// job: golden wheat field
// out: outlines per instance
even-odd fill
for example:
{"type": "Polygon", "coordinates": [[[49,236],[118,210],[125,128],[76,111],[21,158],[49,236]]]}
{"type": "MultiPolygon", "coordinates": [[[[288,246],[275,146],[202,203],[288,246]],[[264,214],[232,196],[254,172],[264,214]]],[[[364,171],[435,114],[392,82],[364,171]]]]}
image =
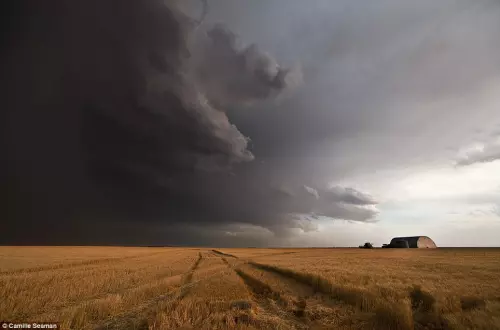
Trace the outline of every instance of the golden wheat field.
{"type": "Polygon", "coordinates": [[[0,247],[0,320],[12,322],[58,322],[63,329],[348,329],[500,329],[500,249],[443,249],[429,250],[395,249],[241,249],[92,247],[0,247]]]}

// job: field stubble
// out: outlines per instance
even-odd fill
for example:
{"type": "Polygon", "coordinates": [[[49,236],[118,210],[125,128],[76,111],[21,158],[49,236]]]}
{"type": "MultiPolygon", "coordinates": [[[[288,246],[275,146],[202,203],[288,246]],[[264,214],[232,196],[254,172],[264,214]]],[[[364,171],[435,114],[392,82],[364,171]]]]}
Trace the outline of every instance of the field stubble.
{"type": "Polygon", "coordinates": [[[386,329],[500,329],[500,249],[374,250],[342,249],[229,249],[78,247],[0,247],[0,319],[12,321],[59,321],[64,329],[178,329],[386,329]]]}

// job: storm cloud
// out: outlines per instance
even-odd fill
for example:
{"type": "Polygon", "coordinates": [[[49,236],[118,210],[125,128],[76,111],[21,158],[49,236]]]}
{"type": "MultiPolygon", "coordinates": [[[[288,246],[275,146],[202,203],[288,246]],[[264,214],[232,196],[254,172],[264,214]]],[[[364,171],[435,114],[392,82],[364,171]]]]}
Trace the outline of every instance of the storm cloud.
{"type": "Polygon", "coordinates": [[[162,239],[150,228],[164,228],[164,242],[176,236],[194,236],[192,228],[209,230],[233,223],[244,223],[269,229],[280,236],[289,228],[313,231],[316,227],[299,216],[314,213],[361,221],[371,217],[371,213],[360,216],[355,210],[361,195],[348,189],[337,198],[317,206],[300,195],[283,193],[270,183],[270,174],[252,164],[255,158],[249,147],[249,139],[228,118],[225,107],[251,104],[276,97],[300,85],[300,69],[280,67],[274,58],[254,45],[239,47],[235,34],[222,24],[206,26],[184,14],[173,5],[166,5],[161,1],[129,1],[107,2],[19,2],[8,9],[11,16],[7,29],[9,37],[3,48],[4,82],[8,83],[6,115],[7,177],[8,212],[4,240],[10,242],[55,243],[135,242],[162,239]]]}
{"type": "Polygon", "coordinates": [[[204,33],[199,36],[198,45],[195,49],[194,54],[196,58],[194,68],[199,87],[210,100],[218,105],[225,106],[232,104],[250,104],[255,101],[275,97],[281,93],[299,85],[301,81],[301,73],[299,68],[282,68],[272,56],[260,50],[256,43],[246,46],[242,44],[237,35],[220,22],[211,27],[204,33]]]}
{"type": "Polygon", "coordinates": [[[450,160],[494,168],[497,150],[493,144],[456,158],[457,150],[488,138],[500,125],[497,106],[500,82],[500,5],[494,0],[470,2],[465,0],[421,1],[382,0],[362,5],[347,1],[317,0],[310,2],[282,0],[259,2],[242,0],[174,1],[147,0],[56,2],[22,1],[3,4],[1,67],[4,159],[1,170],[5,193],[1,243],[252,245],[279,245],[288,242],[306,242],[310,236],[329,240],[333,232],[320,232],[338,219],[355,222],[347,231],[357,247],[358,233],[367,233],[372,226],[382,226],[396,216],[418,219],[418,212],[407,217],[413,204],[403,198],[439,198],[460,188],[462,199],[472,199],[467,182],[457,183],[458,173],[467,172],[472,181],[486,183],[490,175],[474,172],[475,166],[452,166],[450,160]]]}

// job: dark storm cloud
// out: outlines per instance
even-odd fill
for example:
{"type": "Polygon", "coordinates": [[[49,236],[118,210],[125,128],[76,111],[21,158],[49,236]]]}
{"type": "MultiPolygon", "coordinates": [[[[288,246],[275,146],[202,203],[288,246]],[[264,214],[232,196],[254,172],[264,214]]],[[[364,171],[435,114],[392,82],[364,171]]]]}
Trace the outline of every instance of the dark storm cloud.
{"type": "Polygon", "coordinates": [[[254,45],[238,48],[234,33],[219,24],[207,30],[207,38],[200,40],[194,34],[203,30],[196,21],[158,0],[142,1],[121,1],[49,2],[19,1],[6,11],[11,15],[5,27],[8,37],[2,44],[3,96],[6,113],[6,169],[7,206],[2,241],[24,243],[134,243],[171,241],[203,244],[213,242],[214,229],[233,223],[245,223],[269,229],[278,234],[294,228],[306,231],[314,230],[314,225],[299,216],[304,212],[363,221],[374,215],[359,212],[360,194],[346,190],[338,198],[319,205],[305,197],[304,191],[290,195],[272,188],[272,173],[254,164],[248,138],[229,120],[222,106],[244,104],[275,97],[295,86],[300,79],[300,72],[280,67],[274,59],[254,45]]]}
{"type": "Polygon", "coordinates": [[[209,29],[204,36],[200,37],[200,41],[195,53],[197,60],[195,65],[196,75],[200,87],[211,101],[223,106],[232,103],[241,104],[252,103],[252,101],[276,96],[283,91],[297,86],[300,82],[300,72],[298,68],[290,69],[280,67],[276,60],[268,54],[260,50],[256,44],[242,45],[237,36],[225,26],[219,23],[209,29]]]}
{"type": "MultiPolygon", "coordinates": [[[[177,6],[158,0],[140,1],[55,1],[3,1],[1,79],[5,161],[1,163],[6,195],[1,232],[9,232],[0,239],[13,242],[81,242],[207,244],[255,242],[316,230],[323,217],[364,222],[374,221],[378,216],[377,198],[349,187],[364,187],[364,177],[372,174],[375,190],[383,191],[389,178],[384,173],[398,167],[412,169],[431,162],[450,161],[457,149],[479,139],[469,132],[485,134],[498,127],[497,103],[500,72],[499,3],[494,0],[469,1],[465,0],[421,1],[382,0],[362,5],[348,0],[307,2],[287,0],[257,2],[244,0],[195,2],[192,16],[179,11],[177,6]]],[[[495,150],[488,147],[467,159],[481,162],[496,159],[495,150]]]]}

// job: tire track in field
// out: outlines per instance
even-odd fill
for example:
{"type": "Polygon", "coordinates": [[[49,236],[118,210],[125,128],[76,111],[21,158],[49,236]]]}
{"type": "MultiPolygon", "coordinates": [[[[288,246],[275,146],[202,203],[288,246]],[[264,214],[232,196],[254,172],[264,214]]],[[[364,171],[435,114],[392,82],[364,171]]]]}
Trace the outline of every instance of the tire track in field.
{"type": "Polygon", "coordinates": [[[252,266],[248,263],[242,267],[248,274],[256,278],[270,286],[272,290],[279,292],[284,300],[288,302],[288,311],[299,319],[311,329],[363,328],[363,326],[356,326],[358,322],[355,315],[358,312],[352,306],[346,305],[333,300],[327,295],[316,291],[313,287],[297,281],[271,272],[267,272],[252,266]]]}
{"type": "Polygon", "coordinates": [[[324,297],[324,302],[341,302],[346,305],[353,307],[363,312],[373,313],[375,322],[371,325],[373,329],[389,329],[413,330],[414,324],[405,317],[408,312],[403,304],[388,303],[383,301],[373,293],[364,290],[339,286],[320,276],[312,274],[304,273],[285,268],[253,262],[247,263],[253,267],[262,271],[277,275],[303,285],[309,286],[315,294],[324,297]],[[384,321],[382,327],[376,323],[377,316],[384,321]]]}
{"type": "Polygon", "coordinates": [[[255,304],[261,308],[265,314],[278,317],[283,324],[285,324],[288,329],[309,329],[309,327],[306,320],[301,318],[303,314],[300,310],[292,310],[287,300],[283,299],[280,293],[274,290],[267,284],[246,273],[239,267],[242,262],[234,266],[229,263],[227,259],[219,255],[223,262],[238,275],[250,293],[255,304]]]}
{"type": "Polygon", "coordinates": [[[248,265],[256,269],[282,278],[286,281],[290,281],[300,285],[309,287],[314,294],[318,294],[330,298],[341,301],[350,305],[355,305],[363,310],[367,299],[371,300],[372,298],[368,292],[363,292],[362,290],[348,289],[335,285],[326,279],[319,276],[300,272],[289,269],[250,261],[248,265]]]}
{"type": "Polygon", "coordinates": [[[162,308],[163,305],[167,305],[170,310],[175,309],[180,301],[185,297],[195,282],[192,281],[193,274],[198,268],[203,258],[200,251],[198,258],[187,272],[182,275],[181,286],[171,290],[165,294],[155,297],[132,309],[130,309],[103,322],[97,325],[90,326],[89,328],[96,329],[149,329],[148,321],[152,319],[162,308]]]}
{"type": "Polygon", "coordinates": [[[203,258],[201,252],[199,252],[199,256],[191,268],[185,276],[182,281],[182,286],[177,299],[180,300],[184,298],[189,292],[191,288],[191,285],[193,276],[194,272],[196,271],[200,264],[203,258]]]}
{"type": "MultiPolygon", "coordinates": [[[[106,298],[115,295],[124,295],[125,293],[147,287],[151,283],[151,279],[145,281],[126,286],[118,289],[90,296],[82,300],[73,301],[69,303],[63,302],[59,305],[54,306],[49,309],[39,311],[37,314],[33,315],[34,318],[39,319],[51,314],[52,313],[59,310],[63,307],[62,311],[68,310],[91,303],[91,302],[106,298]]],[[[173,279],[177,277],[182,277],[186,272],[172,272],[172,270],[169,270],[158,274],[153,278],[153,282],[159,282],[164,281],[168,279],[173,279]]],[[[179,263],[183,260],[177,260],[173,264],[179,263]]]]}
{"type": "Polygon", "coordinates": [[[270,315],[277,316],[288,329],[308,329],[307,320],[300,317],[301,313],[297,310],[292,310],[293,307],[289,305],[288,301],[283,299],[279,292],[274,291],[269,285],[253,277],[239,269],[235,269],[236,274],[240,277],[250,292],[255,303],[263,310],[265,314],[270,315]]]}
{"type": "Polygon", "coordinates": [[[213,249],[214,250],[211,250],[213,253],[220,257],[230,257],[238,259],[238,257],[234,255],[226,253],[213,249]]]}
{"type": "MultiPolygon", "coordinates": [[[[124,293],[145,284],[145,282],[137,282],[134,284],[108,291],[96,293],[79,300],[75,299],[71,299],[63,301],[58,305],[53,306],[49,308],[46,306],[38,310],[34,317],[42,316],[55,310],[62,308],[66,310],[72,307],[76,307],[91,302],[89,301],[100,299],[110,295],[124,293]]],[[[90,276],[94,276],[94,272],[100,271],[102,267],[106,267],[110,265],[110,263],[91,263],[93,267],[86,269],[82,269],[82,267],[75,267],[71,269],[65,268],[57,268],[60,269],[64,269],[66,273],[72,272],[71,276],[77,275],[82,278],[90,276]]],[[[173,272],[169,269],[156,275],[152,280],[157,281],[171,277],[183,275],[184,271],[178,272],[173,272]]],[[[150,254],[146,254],[139,257],[137,256],[130,256],[119,258],[120,259],[129,259],[137,257],[140,260],[147,260],[147,258],[154,257],[163,251],[150,254]]],[[[22,295],[33,290],[34,289],[26,288],[16,292],[17,295],[22,295]]],[[[24,274],[13,274],[11,275],[0,275],[0,280],[2,276],[9,276],[16,277],[24,274]]],[[[182,259],[178,259],[173,261],[172,265],[182,262],[182,259]]],[[[58,277],[57,273],[52,277],[58,277]]],[[[114,266],[116,266],[116,262],[113,262],[114,266]]]]}

